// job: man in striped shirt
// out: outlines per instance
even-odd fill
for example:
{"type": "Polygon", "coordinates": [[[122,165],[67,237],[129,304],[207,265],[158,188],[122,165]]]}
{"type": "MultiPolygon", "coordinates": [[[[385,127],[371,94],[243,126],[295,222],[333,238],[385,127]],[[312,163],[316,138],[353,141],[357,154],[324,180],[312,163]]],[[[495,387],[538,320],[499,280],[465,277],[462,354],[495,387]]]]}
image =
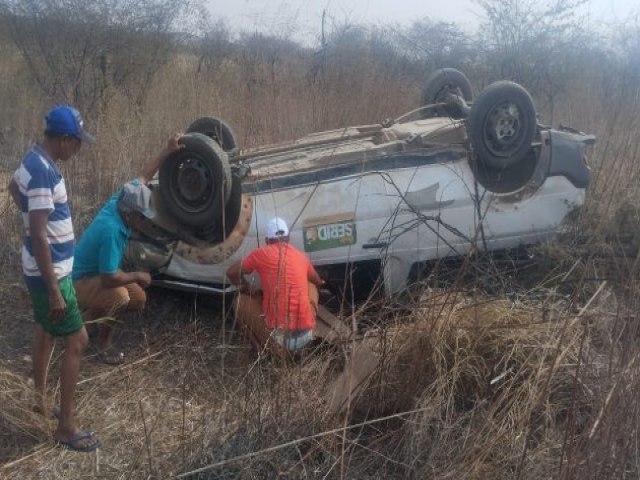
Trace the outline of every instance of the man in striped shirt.
{"type": "Polygon", "coordinates": [[[47,415],[46,386],[47,369],[55,337],[63,337],[65,346],[61,369],[61,397],[58,427],[54,435],[58,444],[77,451],[93,451],[101,445],[94,432],[80,431],[74,418],[73,403],[80,362],[88,341],[71,278],[74,250],[74,236],[64,179],[56,163],[66,161],[76,155],[83,141],[93,143],[93,138],[85,131],[82,119],[78,111],[68,106],[60,106],[51,110],[46,117],[46,128],[43,142],[35,144],[25,157],[9,185],[9,191],[22,213],[25,231],[22,253],[22,265],[24,276],[31,298],[36,325],[33,340],[32,358],[36,393],[36,410],[47,415]]]}

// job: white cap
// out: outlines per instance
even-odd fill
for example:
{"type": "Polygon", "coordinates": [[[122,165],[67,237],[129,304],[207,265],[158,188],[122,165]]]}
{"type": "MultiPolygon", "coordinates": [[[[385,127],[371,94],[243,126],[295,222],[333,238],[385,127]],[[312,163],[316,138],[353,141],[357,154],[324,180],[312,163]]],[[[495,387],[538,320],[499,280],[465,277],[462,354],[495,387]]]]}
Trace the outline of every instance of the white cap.
{"type": "Polygon", "coordinates": [[[289,231],[288,227],[286,223],[283,219],[278,217],[274,217],[267,223],[266,228],[266,237],[270,239],[276,239],[280,237],[287,236],[289,235],[289,231]]]}

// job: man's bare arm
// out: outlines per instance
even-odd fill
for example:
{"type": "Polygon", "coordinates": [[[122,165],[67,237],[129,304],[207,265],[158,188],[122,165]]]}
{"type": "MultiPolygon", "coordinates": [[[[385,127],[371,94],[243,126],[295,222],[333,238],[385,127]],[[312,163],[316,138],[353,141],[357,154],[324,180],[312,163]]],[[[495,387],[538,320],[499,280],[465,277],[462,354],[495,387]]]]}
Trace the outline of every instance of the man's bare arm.
{"type": "Polygon", "coordinates": [[[29,223],[31,243],[34,256],[40,273],[46,286],[49,296],[49,315],[53,321],[58,321],[63,318],[66,306],[58,285],[58,280],[55,274],[46,230],[49,214],[49,210],[42,209],[29,211],[29,223]]]}
{"type": "Polygon", "coordinates": [[[147,184],[158,170],[164,161],[172,154],[182,148],[180,141],[181,135],[176,133],[171,136],[165,149],[164,149],[148,162],[143,167],[138,176],[142,183],[147,184]]]}
{"type": "Polygon", "coordinates": [[[232,283],[238,286],[241,292],[247,293],[251,292],[251,286],[247,280],[242,276],[246,273],[251,273],[251,270],[247,270],[242,267],[242,261],[238,261],[229,267],[227,271],[227,276],[232,283]]]}
{"type": "Polygon", "coordinates": [[[232,283],[239,286],[245,281],[242,275],[241,262],[239,261],[229,267],[226,273],[229,280],[232,283]]]}
{"type": "Polygon", "coordinates": [[[19,188],[15,180],[16,179],[11,179],[8,186],[8,190],[14,202],[18,207],[18,208],[22,208],[21,207],[20,203],[19,188]]]}
{"type": "Polygon", "coordinates": [[[313,266],[310,266],[310,268],[308,272],[308,280],[312,283],[318,287],[320,287],[325,284],[325,282],[319,275],[313,266]]]}
{"type": "Polygon", "coordinates": [[[151,282],[151,278],[149,274],[145,272],[125,272],[119,271],[112,275],[106,274],[101,274],[100,277],[102,287],[107,288],[114,288],[127,285],[135,282],[143,288],[147,288],[151,282]]]}

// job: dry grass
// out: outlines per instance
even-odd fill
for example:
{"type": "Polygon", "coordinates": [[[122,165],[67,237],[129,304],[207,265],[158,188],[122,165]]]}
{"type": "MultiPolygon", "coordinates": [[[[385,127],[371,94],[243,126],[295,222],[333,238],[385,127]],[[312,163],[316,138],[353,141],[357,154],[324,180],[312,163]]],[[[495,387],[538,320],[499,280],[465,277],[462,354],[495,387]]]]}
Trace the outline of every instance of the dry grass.
{"type": "MultiPolygon", "coordinates": [[[[538,478],[579,471],[584,465],[585,449],[604,428],[612,403],[629,394],[621,389],[607,401],[606,385],[624,373],[627,388],[637,384],[636,356],[614,366],[625,337],[611,338],[626,314],[610,310],[616,294],[604,283],[595,289],[573,283],[575,295],[557,292],[557,288],[537,287],[515,302],[454,289],[424,290],[408,312],[398,313],[388,304],[375,305],[376,311],[385,313],[387,328],[368,331],[382,360],[367,389],[353,401],[347,417],[329,415],[327,387],[343,365],[341,348],[318,352],[300,364],[279,365],[265,359],[257,360],[220,319],[218,303],[156,293],[156,300],[144,318],[130,318],[123,336],[130,360],[123,369],[102,366],[89,357],[82,366],[78,411],[84,426],[97,430],[104,446],[98,454],[81,455],[53,448],[50,435],[54,424],[31,412],[27,339],[22,338],[29,308],[17,302],[9,306],[21,314],[3,323],[4,343],[13,346],[0,361],[0,422],[5,433],[0,438],[4,474],[11,478],[169,478],[204,468],[187,478],[422,478],[481,478],[538,478]],[[584,299],[573,302],[579,292],[584,299]]],[[[574,268],[570,277],[580,277],[580,268],[574,268]]]]}
{"type": "Polygon", "coordinates": [[[412,419],[405,433],[407,449],[402,453],[417,473],[429,467],[445,478],[505,478],[524,467],[527,473],[523,478],[537,478],[544,473],[530,468],[538,463],[545,466],[559,460],[552,447],[559,448],[568,411],[572,408],[588,408],[592,400],[579,385],[574,385],[575,368],[584,362],[593,368],[592,352],[579,353],[585,325],[575,317],[571,321],[566,300],[550,294],[539,303],[528,300],[515,302],[482,296],[474,298],[441,292],[436,296],[423,294],[422,307],[414,310],[415,323],[400,327],[398,332],[386,332],[385,368],[381,369],[371,390],[361,401],[357,408],[379,415],[382,410],[424,409],[412,419]],[[525,449],[529,450],[523,466],[519,460],[525,449]]]}
{"type": "MultiPolygon", "coordinates": [[[[97,454],[80,455],[54,448],[51,438],[54,423],[32,412],[29,347],[30,309],[18,274],[20,221],[5,195],[0,201],[0,265],[2,304],[0,308],[0,464],[0,478],[170,478],[182,474],[191,479],[220,478],[638,478],[639,386],[638,367],[638,256],[619,256],[623,246],[640,244],[638,229],[638,97],[609,98],[592,78],[582,88],[562,99],[555,112],[567,113],[563,121],[600,138],[591,160],[595,177],[576,232],[561,243],[548,245],[518,280],[500,270],[468,262],[457,268],[452,282],[431,280],[404,297],[400,309],[395,302],[366,305],[356,311],[356,321],[365,326],[381,361],[363,394],[352,400],[347,416],[330,415],[327,388],[342,369],[351,345],[323,349],[300,364],[282,365],[254,357],[232,330],[232,319],[224,320],[220,303],[154,291],[151,308],[144,316],[127,319],[121,339],[129,359],[123,369],[101,365],[87,352],[78,389],[78,415],[83,426],[97,430],[104,446],[97,454]]],[[[321,76],[311,78],[312,58],[281,55],[275,64],[229,61],[214,71],[197,73],[195,58],[184,55],[175,58],[148,86],[147,103],[134,107],[123,92],[112,91],[107,109],[99,117],[86,119],[99,142],[64,167],[78,233],[105,198],[163,144],[170,132],[183,129],[198,116],[213,114],[229,121],[244,147],[293,138],[312,131],[373,122],[415,108],[421,79],[404,71],[387,70],[362,54],[329,64],[321,76]]],[[[49,106],[25,80],[20,57],[8,51],[0,63],[0,98],[11,121],[0,121],[0,173],[12,172],[41,127],[41,118],[49,106]]],[[[51,391],[56,392],[60,349],[52,357],[51,391]]]]}

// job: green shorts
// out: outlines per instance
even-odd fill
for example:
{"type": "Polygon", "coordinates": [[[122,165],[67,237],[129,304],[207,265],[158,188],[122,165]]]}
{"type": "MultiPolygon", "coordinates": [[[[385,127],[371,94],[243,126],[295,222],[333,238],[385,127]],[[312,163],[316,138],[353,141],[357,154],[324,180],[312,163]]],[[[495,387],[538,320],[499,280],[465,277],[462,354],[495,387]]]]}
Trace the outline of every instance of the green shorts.
{"type": "Polygon", "coordinates": [[[78,304],[71,276],[68,276],[58,282],[58,284],[66,306],[65,316],[59,321],[54,323],[49,317],[49,296],[47,290],[29,290],[32,302],[35,322],[42,326],[46,333],[55,337],[61,337],[68,336],[80,330],[83,326],[83,319],[78,304]]]}

